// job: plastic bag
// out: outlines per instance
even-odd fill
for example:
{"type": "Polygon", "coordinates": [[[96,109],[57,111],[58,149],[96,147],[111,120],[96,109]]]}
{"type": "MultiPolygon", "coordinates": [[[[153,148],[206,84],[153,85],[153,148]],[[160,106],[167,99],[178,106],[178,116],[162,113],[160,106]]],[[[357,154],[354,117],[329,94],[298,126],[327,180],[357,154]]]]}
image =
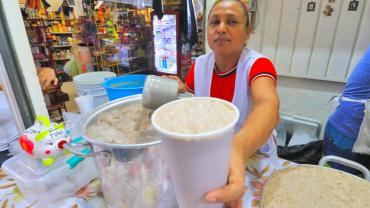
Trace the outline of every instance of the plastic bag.
{"type": "Polygon", "coordinates": [[[278,146],[278,156],[282,158],[296,163],[303,164],[310,164],[317,165],[322,156],[322,150],[323,142],[324,141],[320,140],[318,141],[314,141],[304,144],[285,147],[286,146],[278,146]]]}

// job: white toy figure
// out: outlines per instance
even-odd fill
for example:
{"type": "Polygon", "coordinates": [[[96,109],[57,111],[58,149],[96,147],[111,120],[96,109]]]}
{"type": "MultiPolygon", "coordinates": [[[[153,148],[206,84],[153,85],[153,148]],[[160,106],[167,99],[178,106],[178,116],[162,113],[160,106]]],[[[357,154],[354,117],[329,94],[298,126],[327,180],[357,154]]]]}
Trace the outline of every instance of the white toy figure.
{"type": "Polygon", "coordinates": [[[43,116],[37,116],[34,125],[28,128],[25,132],[20,138],[20,144],[23,150],[35,158],[42,160],[43,165],[48,166],[52,165],[54,162],[56,157],[60,156],[64,153],[64,149],[63,145],[72,141],[64,127],[63,123],[59,124],[50,122],[50,120],[43,116]]]}

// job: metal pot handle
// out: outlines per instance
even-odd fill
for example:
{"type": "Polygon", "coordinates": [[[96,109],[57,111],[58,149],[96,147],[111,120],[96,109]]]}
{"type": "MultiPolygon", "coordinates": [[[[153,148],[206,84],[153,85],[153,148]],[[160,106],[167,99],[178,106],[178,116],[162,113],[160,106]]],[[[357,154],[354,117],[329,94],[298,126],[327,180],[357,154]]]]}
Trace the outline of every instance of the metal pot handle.
{"type": "Polygon", "coordinates": [[[326,163],[331,162],[335,162],[355,169],[358,170],[364,174],[364,178],[368,181],[370,181],[370,171],[364,166],[356,162],[343,158],[336,156],[330,155],[328,156],[324,156],[319,162],[319,166],[324,166],[326,163]]]}
{"type": "Polygon", "coordinates": [[[112,155],[109,151],[105,151],[93,152],[90,145],[89,144],[85,144],[75,143],[71,142],[73,143],[67,143],[63,145],[64,148],[69,151],[73,154],[79,157],[83,158],[94,157],[102,154],[104,158],[103,160],[103,164],[107,166],[110,166],[111,164],[112,155]],[[81,151],[77,150],[74,148],[79,146],[82,147],[86,147],[81,151]]]}

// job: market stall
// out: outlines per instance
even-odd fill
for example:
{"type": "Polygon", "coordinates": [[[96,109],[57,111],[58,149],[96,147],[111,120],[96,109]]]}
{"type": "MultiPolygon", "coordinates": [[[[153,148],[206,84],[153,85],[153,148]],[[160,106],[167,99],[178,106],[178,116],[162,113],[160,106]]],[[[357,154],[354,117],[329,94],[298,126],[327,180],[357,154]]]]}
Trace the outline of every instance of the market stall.
{"type": "MultiPolygon", "coordinates": [[[[35,122],[16,132],[21,135],[11,135],[9,140],[15,140],[16,154],[3,161],[0,171],[0,207],[31,207],[132,208],[220,208],[241,203],[245,207],[271,208],[276,207],[370,207],[370,174],[367,160],[361,164],[351,160],[332,156],[322,157],[323,143],[321,130],[324,123],[307,115],[299,116],[281,113],[279,104],[287,102],[279,98],[277,86],[278,74],[269,58],[249,48],[246,43],[254,28],[259,17],[257,1],[215,1],[208,16],[204,12],[209,3],[202,0],[144,0],[68,1],[28,0],[21,3],[23,19],[36,68],[51,68],[60,83],[41,90],[49,115],[30,115],[35,122]],[[353,174],[331,168],[335,163],[352,169],[353,174]],[[212,51],[205,54],[205,30],[212,51]]],[[[356,102],[356,109],[363,112],[358,103],[365,104],[364,123],[361,128],[362,144],[356,146],[366,147],[370,106],[367,99],[354,100],[340,95],[338,101],[356,102]]],[[[324,135],[325,139],[335,133],[330,128],[324,135]]],[[[360,64],[360,70],[368,69],[366,64],[360,64]]],[[[363,147],[361,154],[370,154],[363,147]]],[[[10,120],[10,115],[0,121],[10,120]]]]}

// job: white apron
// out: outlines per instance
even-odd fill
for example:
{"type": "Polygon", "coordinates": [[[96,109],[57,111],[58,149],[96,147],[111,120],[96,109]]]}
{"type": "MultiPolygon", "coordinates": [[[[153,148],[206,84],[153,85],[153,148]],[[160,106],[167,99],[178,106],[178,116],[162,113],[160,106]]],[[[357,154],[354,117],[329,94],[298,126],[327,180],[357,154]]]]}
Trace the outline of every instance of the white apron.
{"type": "MultiPolygon", "coordinates": [[[[232,103],[239,109],[240,113],[240,117],[236,125],[236,132],[240,129],[244,123],[250,112],[252,100],[251,99],[250,92],[248,84],[248,78],[250,69],[253,64],[258,58],[264,57],[264,56],[250,49],[244,48],[238,62],[237,67],[236,74],[235,89],[233,98],[232,103]]],[[[194,73],[194,86],[195,96],[210,97],[210,93],[211,85],[212,81],[213,69],[215,63],[214,56],[213,52],[206,54],[201,56],[196,59],[194,73]]],[[[272,156],[277,156],[276,149],[276,143],[271,135],[268,142],[262,147],[258,150],[261,152],[270,154],[272,156]]]]}
{"type": "Polygon", "coordinates": [[[337,99],[341,101],[352,102],[361,103],[365,105],[364,116],[363,120],[361,124],[358,136],[353,147],[352,152],[357,153],[370,155],[370,99],[366,100],[367,99],[354,99],[346,97],[340,95],[337,99]]]}

